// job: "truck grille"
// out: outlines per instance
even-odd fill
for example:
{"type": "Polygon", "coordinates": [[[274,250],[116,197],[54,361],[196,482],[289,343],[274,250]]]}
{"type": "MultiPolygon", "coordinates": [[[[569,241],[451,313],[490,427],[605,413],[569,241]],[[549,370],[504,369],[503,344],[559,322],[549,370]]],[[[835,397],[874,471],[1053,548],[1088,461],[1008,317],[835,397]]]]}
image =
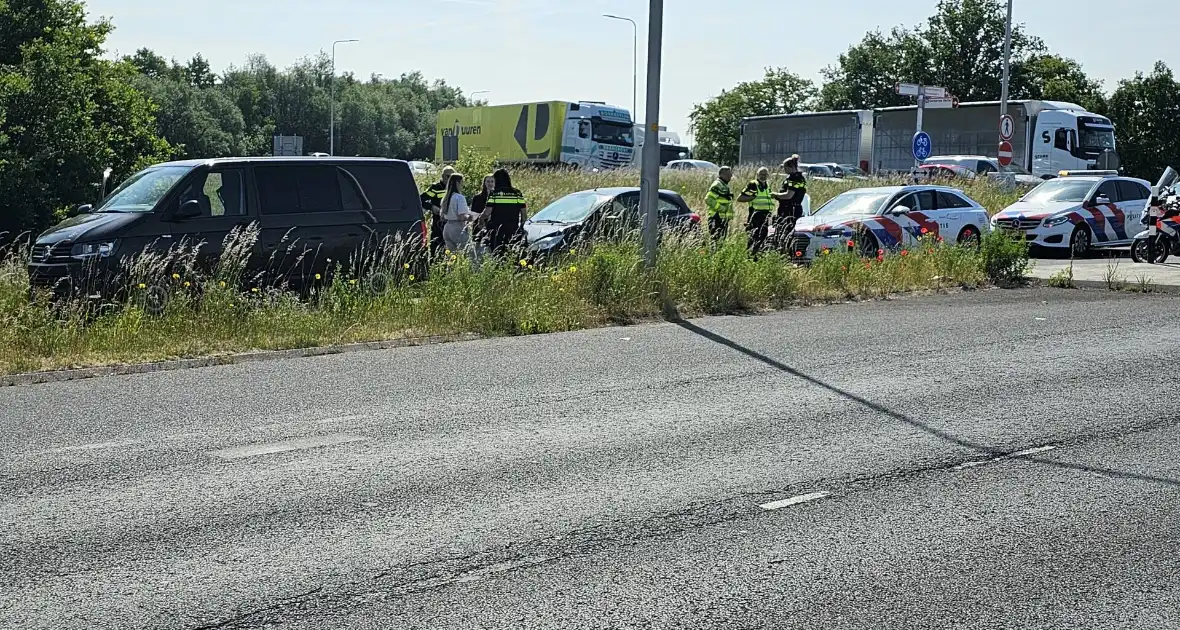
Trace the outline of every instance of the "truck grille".
{"type": "Polygon", "coordinates": [[[70,256],[71,244],[63,242],[54,244],[41,244],[33,246],[31,252],[31,261],[35,264],[57,264],[74,262],[70,256]]]}
{"type": "Polygon", "coordinates": [[[1025,218],[1021,219],[1013,218],[1003,218],[996,221],[997,227],[1009,230],[1019,230],[1023,231],[1033,229],[1037,227],[1041,224],[1042,219],[1031,219],[1025,218]]]}

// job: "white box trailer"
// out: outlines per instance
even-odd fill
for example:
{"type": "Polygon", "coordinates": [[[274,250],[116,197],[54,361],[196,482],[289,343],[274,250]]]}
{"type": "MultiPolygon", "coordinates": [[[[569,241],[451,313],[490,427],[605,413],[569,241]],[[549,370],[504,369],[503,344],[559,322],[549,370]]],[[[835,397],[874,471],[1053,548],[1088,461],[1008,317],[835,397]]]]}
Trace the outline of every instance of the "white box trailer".
{"type": "MultiPolygon", "coordinates": [[[[912,139],[916,129],[916,105],[865,110],[850,110],[747,118],[742,120],[741,164],[774,164],[793,153],[799,153],[806,162],[857,163],[867,171],[909,171],[913,166],[912,139]]],[[[1038,177],[1053,177],[1063,170],[1117,169],[1118,162],[1113,126],[1108,118],[1094,114],[1075,104],[1054,101],[1022,100],[1008,102],[1008,112],[1014,122],[1012,165],[1038,177]]],[[[931,136],[933,155],[977,155],[995,158],[998,153],[1000,108],[999,101],[962,103],[956,108],[926,108],[923,114],[923,130],[931,136]]]]}

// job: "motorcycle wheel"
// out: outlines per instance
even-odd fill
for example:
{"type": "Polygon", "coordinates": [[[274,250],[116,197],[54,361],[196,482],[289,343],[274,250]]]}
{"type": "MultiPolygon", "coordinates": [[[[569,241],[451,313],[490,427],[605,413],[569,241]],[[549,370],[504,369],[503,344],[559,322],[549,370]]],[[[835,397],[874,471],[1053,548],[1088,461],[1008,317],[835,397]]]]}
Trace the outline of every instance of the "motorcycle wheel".
{"type": "Polygon", "coordinates": [[[1142,262],[1146,262],[1156,264],[1162,264],[1168,259],[1170,252],[1171,244],[1168,240],[1157,235],[1154,247],[1155,251],[1155,260],[1148,260],[1148,242],[1150,238],[1136,239],[1132,244],[1130,254],[1133,261],[1137,263],[1142,262]]]}

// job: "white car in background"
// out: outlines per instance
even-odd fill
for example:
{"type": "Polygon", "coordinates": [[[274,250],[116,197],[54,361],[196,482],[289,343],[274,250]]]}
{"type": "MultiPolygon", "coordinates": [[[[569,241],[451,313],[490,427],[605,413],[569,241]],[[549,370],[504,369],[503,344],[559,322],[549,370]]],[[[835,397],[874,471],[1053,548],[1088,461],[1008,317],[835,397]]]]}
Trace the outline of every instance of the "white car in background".
{"type": "Polygon", "coordinates": [[[973,155],[949,155],[945,156],[933,156],[923,161],[923,165],[944,165],[965,167],[973,171],[978,175],[1001,181],[1014,186],[1031,187],[1039,184],[1043,179],[1030,174],[1019,166],[1012,164],[1005,166],[1000,165],[997,158],[973,155]]]}
{"type": "Polygon", "coordinates": [[[705,160],[689,159],[670,160],[665,168],[672,170],[704,170],[716,174],[720,167],[714,163],[705,160]]]}
{"type": "Polygon", "coordinates": [[[438,173],[437,167],[429,162],[417,160],[413,160],[408,162],[412,173],[416,175],[433,175],[438,173]]]}
{"type": "Polygon", "coordinates": [[[1150,196],[1150,184],[1145,180],[1119,176],[1117,171],[1063,171],[1060,177],[1044,181],[992,218],[992,227],[1018,233],[1032,245],[1069,252],[1075,257],[1084,257],[1092,248],[1129,245],[1140,228],[1140,222],[1150,196]]]}
{"type": "Polygon", "coordinates": [[[814,214],[800,218],[788,243],[789,251],[795,259],[810,260],[825,249],[839,250],[846,248],[850,240],[861,255],[876,256],[879,249],[895,250],[916,244],[922,238],[943,238],[946,242],[964,244],[978,243],[983,233],[990,229],[987,210],[960,190],[948,187],[929,185],[910,185],[853,189],[836,196],[820,207],[814,214]]]}

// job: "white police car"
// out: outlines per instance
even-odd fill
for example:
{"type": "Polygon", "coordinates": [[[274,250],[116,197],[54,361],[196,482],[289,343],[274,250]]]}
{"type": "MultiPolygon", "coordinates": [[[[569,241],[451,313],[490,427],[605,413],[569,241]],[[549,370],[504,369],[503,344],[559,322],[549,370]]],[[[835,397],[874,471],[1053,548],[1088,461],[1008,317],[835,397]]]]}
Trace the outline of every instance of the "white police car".
{"type": "Polygon", "coordinates": [[[992,217],[992,227],[1019,233],[1032,245],[1069,252],[1076,257],[1084,256],[1092,247],[1110,247],[1130,244],[1140,227],[1140,221],[1150,196],[1150,184],[1145,180],[1119,176],[1117,171],[1062,171],[1060,177],[1044,181],[1027,193],[1018,201],[992,217]]]}
{"type": "Polygon", "coordinates": [[[960,190],[937,185],[910,185],[853,189],[836,196],[823,205],[812,215],[800,218],[788,242],[789,252],[795,259],[810,259],[823,249],[843,249],[850,240],[862,255],[875,256],[879,249],[898,249],[915,243],[923,237],[940,238],[949,243],[977,243],[989,226],[987,210],[960,190]]]}

